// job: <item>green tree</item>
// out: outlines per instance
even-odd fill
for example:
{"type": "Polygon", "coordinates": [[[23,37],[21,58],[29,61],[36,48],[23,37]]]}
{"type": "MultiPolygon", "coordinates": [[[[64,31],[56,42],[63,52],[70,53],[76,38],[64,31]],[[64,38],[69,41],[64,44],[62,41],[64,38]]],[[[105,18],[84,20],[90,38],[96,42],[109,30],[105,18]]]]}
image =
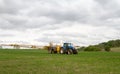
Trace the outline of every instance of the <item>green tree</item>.
{"type": "Polygon", "coordinates": [[[99,47],[95,46],[89,46],[85,48],[84,51],[101,51],[101,49],[99,47]]]}

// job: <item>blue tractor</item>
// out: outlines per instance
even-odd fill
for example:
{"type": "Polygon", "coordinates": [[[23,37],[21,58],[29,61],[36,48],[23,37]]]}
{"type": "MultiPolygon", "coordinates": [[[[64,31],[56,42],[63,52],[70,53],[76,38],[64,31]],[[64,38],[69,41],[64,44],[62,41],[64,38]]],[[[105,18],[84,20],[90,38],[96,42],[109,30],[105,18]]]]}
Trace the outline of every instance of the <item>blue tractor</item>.
{"type": "Polygon", "coordinates": [[[63,54],[78,54],[78,52],[75,48],[72,43],[64,43],[60,50],[60,53],[63,54]]]}

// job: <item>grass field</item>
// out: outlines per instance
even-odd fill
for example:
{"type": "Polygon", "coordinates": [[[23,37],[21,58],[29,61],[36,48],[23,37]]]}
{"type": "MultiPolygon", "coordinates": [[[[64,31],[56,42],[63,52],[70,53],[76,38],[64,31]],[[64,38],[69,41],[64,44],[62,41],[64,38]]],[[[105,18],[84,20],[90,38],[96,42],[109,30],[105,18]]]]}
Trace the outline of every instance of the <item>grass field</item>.
{"type": "Polygon", "coordinates": [[[43,50],[17,50],[1,49],[0,52],[0,74],[120,74],[120,52],[79,52],[79,54],[75,55],[70,55],[52,54],[48,54],[47,51],[43,50]]]}
{"type": "Polygon", "coordinates": [[[120,47],[115,47],[117,48],[111,48],[111,51],[114,52],[120,52],[120,47]]]}

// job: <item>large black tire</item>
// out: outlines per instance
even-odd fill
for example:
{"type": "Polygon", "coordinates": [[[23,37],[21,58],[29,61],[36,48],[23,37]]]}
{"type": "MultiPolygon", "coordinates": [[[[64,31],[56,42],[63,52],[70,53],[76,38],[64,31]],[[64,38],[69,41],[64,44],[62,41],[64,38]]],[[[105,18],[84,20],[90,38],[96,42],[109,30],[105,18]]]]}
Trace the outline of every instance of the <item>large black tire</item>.
{"type": "Polygon", "coordinates": [[[53,54],[54,53],[54,49],[50,49],[50,53],[53,54]]]}
{"type": "Polygon", "coordinates": [[[52,54],[53,52],[53,48],[52,47],[48,47],[48,53],[52,54]]]}
{"type": "Polygon", "coordinates": [[[78,52],[75,48],[73,51],[73,54],[78,54],[78,52]]]}
{"type": "Polygon", "coordinates": [[[57,52],[57,48],[55,47],[53,47],[54,51],[54,54],[58,53],[57,52]]]}
{"type": "Polygon", "coordinates": [[[60,49],[60,54],[64,54],[65,53],[63,48],[60,49]]]}
{"type": "Polygon", "coordinates": [[[56,54],[57,52],[56,48],[55,47],[51,47],[50,49],[49,47],[49,53],[54,54],[52,53],[56,54]]]}
{"type": "Polygon", "coordinates": [[[72,49],[68,49],[67,52],[67,54],[72,54],[72,49]]]}

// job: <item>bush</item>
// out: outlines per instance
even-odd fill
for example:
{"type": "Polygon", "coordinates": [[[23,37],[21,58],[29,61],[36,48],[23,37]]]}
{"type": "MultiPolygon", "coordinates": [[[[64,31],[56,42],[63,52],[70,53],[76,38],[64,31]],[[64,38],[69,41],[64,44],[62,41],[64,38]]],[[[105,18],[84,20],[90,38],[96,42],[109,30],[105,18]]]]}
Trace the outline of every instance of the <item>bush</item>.
{"type": "Polygon", "coordinates": [[[98,47],[93,46],[89,46],[85,48],[84,51],[100,51],[102,50],[98,47]]]}
{"type": "Polygon", "coordinates": [[[110,47],[111,46],[105,46],[105,51],[109,51],[108,52],[111,50],[110,47]]]}
{"type": "Polygon", "coordinates": [[[85,47],[81,47],[76,50],[80,51],[84,51],[85,47]]]}

